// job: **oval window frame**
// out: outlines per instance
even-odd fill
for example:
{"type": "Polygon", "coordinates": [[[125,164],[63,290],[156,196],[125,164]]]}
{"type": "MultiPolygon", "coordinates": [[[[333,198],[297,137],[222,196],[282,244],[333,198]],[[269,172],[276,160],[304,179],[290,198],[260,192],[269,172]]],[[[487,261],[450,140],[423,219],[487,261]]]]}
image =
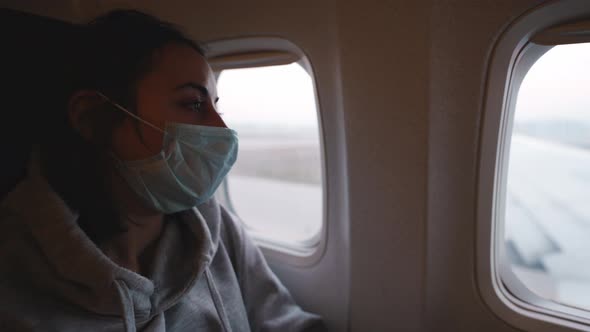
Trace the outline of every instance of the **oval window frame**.
{"type": "Polygon", "coordinates": [[[590,9],[585,1],[569,0],[543,4],[527,12],[509,25],[494,45],[488,63],[484,89],[483,114],[480,134],[477,199],[476,270],[478,290],[485,304],[498,316],[510,324],[524,330],[545,331],[590,331],[590,311],[581,310],[561,305],[534,295],[514,275],[506,263],[503,241],[504,231],[503,213],[505,204],[507,167],[516,94],[525,75],[537,59],[555,44],[566,44],[574,42],[583,42],[590,37],[590,33],[580,33],[580,27],[590,25],[585,23],[580,25],[580,21],[590,22],[590,9]]]}
{"type": "MultiPolygon", "coordinates": [[[[266,256],[270,256],[291,265],[302,267],[311,266],[319,262],[327,247],[327,224],[328,217],[327,204],[329,197],[329,192],[326,168],[326,155],[321,107],[316,85],[316,81],[313,68],[305,53],[298,47],[288,40],[276,37],[246,37],[242,38],[216,40],[205,43],[207,59],[218,78],[222,70],[290,64],[296,62],[309,74],[312,80],[318,121],[322,184],[322,211],[320,231],[308,240],[295,244],[273,240],[259,233],[251,232],[250,234],[266,256]]],[[[229,193],[227,181],[223,181],[223,191],[220,195],[222,203],[231,208],[232,204],[229,193]]]]}

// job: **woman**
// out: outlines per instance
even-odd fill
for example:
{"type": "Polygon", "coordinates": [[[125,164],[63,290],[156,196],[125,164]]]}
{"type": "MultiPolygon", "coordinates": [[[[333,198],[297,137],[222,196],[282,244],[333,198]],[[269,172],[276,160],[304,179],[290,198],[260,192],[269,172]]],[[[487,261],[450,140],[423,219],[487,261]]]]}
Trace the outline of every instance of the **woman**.
{"type": "Polygon", "coordinates": [[[53,331],[284,331],[324,330],[319,318],[300,309],[266,264],[260,252],[246,235],[238,222],[211,197],[237,158],[237,134],[226,126],[216,109],[217,95],[215,78],[200,47],[169,24],[135,11],[113,11],[82,27],[76,45],[73,84],[64,95],[63,112],[53,115],[46,125],[47,131],[33,155],[28,175],[1,203],[0,213],[3,232],[0,241],[0,330],[53,331]]]}

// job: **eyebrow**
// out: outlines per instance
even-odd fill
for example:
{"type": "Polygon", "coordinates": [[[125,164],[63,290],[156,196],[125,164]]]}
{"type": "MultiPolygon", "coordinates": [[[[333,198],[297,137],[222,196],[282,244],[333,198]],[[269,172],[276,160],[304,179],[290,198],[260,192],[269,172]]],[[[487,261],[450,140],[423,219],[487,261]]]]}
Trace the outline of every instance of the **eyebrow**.
{"type": "Polygon", "coordinates": [[[188,88],[192,88],[193,89],[198,90],[204,94],[205,96],[209,96],[209,92],[208,89],[201,85],[194,82],[187,82],[176,87],[175,90],[180,90],[188,88]]]}

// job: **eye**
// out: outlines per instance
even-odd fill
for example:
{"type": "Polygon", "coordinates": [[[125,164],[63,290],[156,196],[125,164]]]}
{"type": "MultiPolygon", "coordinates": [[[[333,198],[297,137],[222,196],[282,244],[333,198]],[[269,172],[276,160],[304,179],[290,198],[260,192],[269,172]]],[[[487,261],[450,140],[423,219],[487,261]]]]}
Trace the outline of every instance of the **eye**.
{"type": "Polygon", "coordinates": [[[196,100],[195,100],[183,103],[182,106],[192,111],[196,112],[200,112],[202,109],[204,103],[206,103],[202,100],[198,99],[196,100]]]}

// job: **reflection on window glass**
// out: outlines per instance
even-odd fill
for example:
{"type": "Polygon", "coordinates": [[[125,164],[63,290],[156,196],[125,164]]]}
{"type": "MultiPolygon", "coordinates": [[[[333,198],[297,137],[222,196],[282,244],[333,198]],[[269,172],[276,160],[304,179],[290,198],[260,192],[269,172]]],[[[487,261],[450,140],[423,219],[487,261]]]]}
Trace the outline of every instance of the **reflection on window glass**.
{"type": "Polygon", "coordinates": [[[312,77],[299,65],[294,63],[289,65],[227,70],[223,71],[218,79],[219,109],[227,125],[237,131],[240,140],[238,159],[227,179],[225,187],[229,206],[244,222],[251,231],[268,239],[295,244],[311,239],[319,233],[322,223],[322,177],[318,120],[312,77]]]}
{"type": "Polygon", "coordinates": [[[542,56],[533,66],[527,74],[518,93],[510,151],[505,226],[505,246],[514,273],[533,293],[550,300],[570,306],[590,310],[590,53],[590,44],[574,44],[554,47],[542,56]]]}

